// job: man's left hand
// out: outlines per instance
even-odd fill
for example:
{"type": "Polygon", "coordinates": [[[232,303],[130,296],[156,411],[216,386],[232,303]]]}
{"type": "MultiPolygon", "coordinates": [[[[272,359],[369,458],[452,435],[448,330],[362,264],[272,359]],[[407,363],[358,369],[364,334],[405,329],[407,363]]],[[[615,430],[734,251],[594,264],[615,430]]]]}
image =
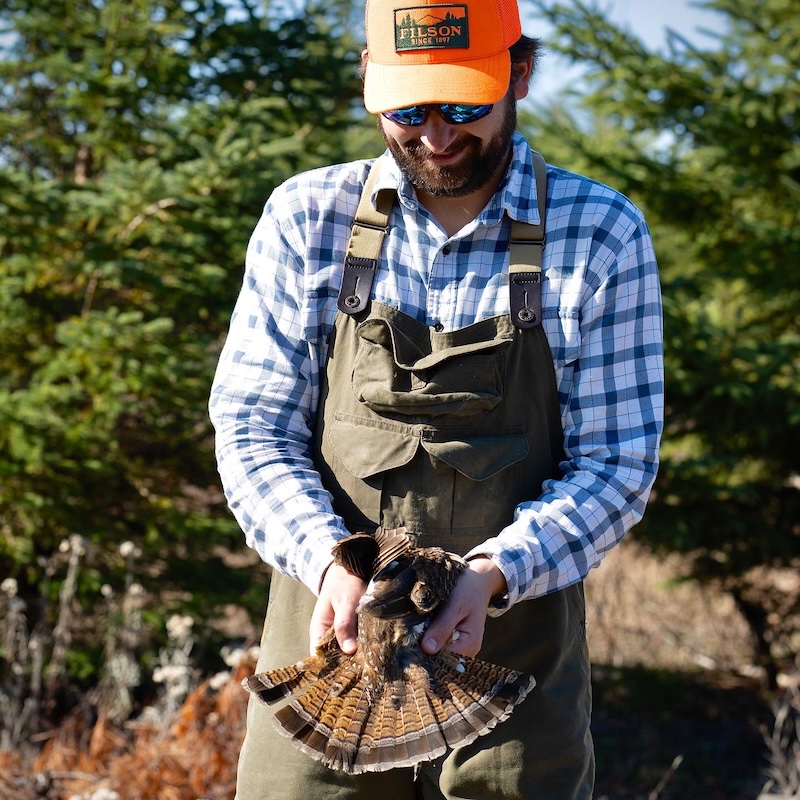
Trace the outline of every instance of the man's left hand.
{"type": "Polygon", "coordinates": [[[467,562],[467,567],[459,578],[454,589],[443,606],[436,614],[422,640],[422,649],[429,654],[433,654],[444,648],[462,655],[473,657],[477,655],[482,645],[486,617],[491,598],[506,593],[507,585],[502,572],[489,558],[479,557],[467,562]]]}

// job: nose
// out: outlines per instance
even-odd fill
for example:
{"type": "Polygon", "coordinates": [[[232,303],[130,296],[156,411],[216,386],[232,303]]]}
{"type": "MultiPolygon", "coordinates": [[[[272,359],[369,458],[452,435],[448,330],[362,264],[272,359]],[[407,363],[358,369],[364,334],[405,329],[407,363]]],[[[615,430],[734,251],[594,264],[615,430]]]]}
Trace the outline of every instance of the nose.
{"type": "Polygon", "coordinates": [[[449,148],[458,136],[458,132],[455,126],[445,121],[437,109],[430,109],[427,114],[422,124],[419,136],[420,141],[434,154],[441,154],[449,148]]]}

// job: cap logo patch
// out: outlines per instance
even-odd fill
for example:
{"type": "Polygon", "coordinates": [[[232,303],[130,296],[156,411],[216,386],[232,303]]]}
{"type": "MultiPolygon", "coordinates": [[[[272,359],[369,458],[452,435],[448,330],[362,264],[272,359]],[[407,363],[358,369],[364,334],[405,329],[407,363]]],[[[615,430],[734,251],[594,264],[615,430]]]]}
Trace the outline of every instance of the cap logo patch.
{"type": "Polygon", "coordinates": [[[395,9],[395,48],[397,52],[414,50],[450,48],[467,49],[469,45],[467,5],[437,5],[423,7],[395,9]]]}

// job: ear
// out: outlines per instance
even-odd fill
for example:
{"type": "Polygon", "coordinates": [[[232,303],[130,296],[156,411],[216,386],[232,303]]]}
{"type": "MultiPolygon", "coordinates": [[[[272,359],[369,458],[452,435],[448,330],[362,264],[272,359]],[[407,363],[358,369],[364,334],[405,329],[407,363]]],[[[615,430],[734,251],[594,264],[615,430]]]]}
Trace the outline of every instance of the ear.
{"type": "Polygon", "coordinates": [[[528,95],[530,82],[533,72],[533,61],[531,56],[523,61],[517,62],[512,62],[511,67],[512,72],[511,79],[515,97],[517,101],[521,100],[528,95]]]}

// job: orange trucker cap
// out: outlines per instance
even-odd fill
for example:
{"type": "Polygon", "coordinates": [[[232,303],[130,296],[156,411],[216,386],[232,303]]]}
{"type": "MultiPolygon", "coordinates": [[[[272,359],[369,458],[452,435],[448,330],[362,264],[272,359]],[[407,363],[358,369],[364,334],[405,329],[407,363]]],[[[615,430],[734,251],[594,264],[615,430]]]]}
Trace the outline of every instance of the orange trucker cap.
{"type": "Polygon", "coordinates": [[[367,0],[365,21],[368,58],[364,82],[364,103],[369,112],[374,113],[430,103],[488,104],[498,102],[507,92],[510,80],[510,48],[522,35],[517,0],[468,0],[453,4],[422,0],[367,0]]]}

